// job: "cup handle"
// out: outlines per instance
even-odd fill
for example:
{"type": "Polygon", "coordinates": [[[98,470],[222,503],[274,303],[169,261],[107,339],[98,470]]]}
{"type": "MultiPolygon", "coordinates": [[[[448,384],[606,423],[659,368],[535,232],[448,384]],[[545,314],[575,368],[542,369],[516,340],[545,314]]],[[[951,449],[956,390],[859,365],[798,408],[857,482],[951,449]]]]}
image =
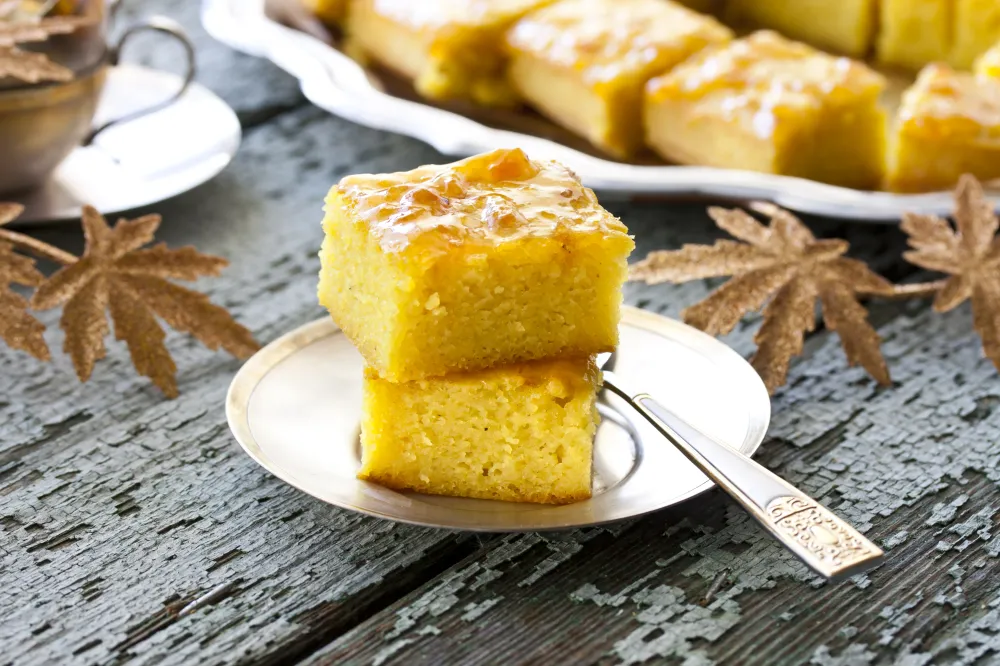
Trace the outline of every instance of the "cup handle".
{"type": "Polygon", "coordinates": [[[180,25],[171,19],[160,16],[153,16],[128,28],[123,32],[116,45],[109,50],[109,64],[113,66],[119,63],[122,48],[133,35],[143,31],[159,32],[175,39],[183,46],[185,53],[185,71],[181,87],[168,98],[147,108],[136,111],[104,123],[91,131],[82,144],[89,146],[100,133],[113,126],[132,121],[168,107],[177,101],[187,90],[195,77],[196,71],[195,49],[193,44],[180,25]]]}
{"type": "Polygon", "coordinates": [[[106,7],[107,14],[109,23],[113,24],[116,21],[118,12],[124,3],[123,0],[107,0],[106,7]]]}

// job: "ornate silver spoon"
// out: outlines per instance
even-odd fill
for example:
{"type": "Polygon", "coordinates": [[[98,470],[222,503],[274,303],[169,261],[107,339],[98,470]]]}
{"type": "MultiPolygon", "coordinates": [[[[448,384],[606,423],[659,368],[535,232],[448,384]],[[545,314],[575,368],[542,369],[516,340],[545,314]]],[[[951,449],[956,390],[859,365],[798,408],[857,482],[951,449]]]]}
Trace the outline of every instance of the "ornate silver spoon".
{"type": "Polygon", "coordinates": [[[614,354],[602,354],[597,361],[602,367],[604,387],[620,397],[652,425],[706,475],[740,504],[780,542],[813,570],[831,580],[837,580],[854,575],[878,564],[883,559],[883,551],[838,516],[796,488],[740,452],[705,435],[663,406],[648,394],[625,386],[613,372],[614,354]]]}

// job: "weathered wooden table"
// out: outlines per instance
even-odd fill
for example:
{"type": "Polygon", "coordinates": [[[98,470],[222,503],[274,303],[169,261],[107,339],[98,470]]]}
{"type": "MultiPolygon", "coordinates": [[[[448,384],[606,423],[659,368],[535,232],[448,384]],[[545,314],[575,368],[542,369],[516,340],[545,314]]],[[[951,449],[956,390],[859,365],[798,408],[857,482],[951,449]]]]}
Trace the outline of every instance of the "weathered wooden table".
{"type": "MultiPolygon", "coordinates": [[[[173,333],[167,341],[180,366],[180,399],[167,401],[134,372],[117,344],[86,386],[77,383],[66,357],[47,365],[0,347],[0,664],[572,663],[767,664],[1000,664],[1000,377],[983,357],[966,308],[936,316],[925,302],[872,308],[897,385],[881,391],[860,370],[847,370],[837,342],[827,331],[816,332],[773,404],[774,420],[758,459],[846,517],[887,550],[887,563],[870,574],[833,587],[815,579],[718,491],[634,522],[562,534],[477,536],[401,526],[337,510],[284,485],[243,455],[227,430],[222,399],[239,362],[173,333]]],[[[165,216],[159,239],[226,255],[234,265],[205,287],[265,342],[322,314],[314,298],[321,199],[332,182],[349,172],[396,170],[446,159],[418,142],[362,128],[329,116],[305,103],[292,80],[265,62],[234,54],[204,35],[192,0],[147,0],[129,11],[161,11],[179,18],[197,39],[203,81],[239,110],[246,143],[232,166],[210,184],[154,208],[165,216]]],[[[611,205],[637,236],[638,252],[709,240],[717,234],[700,205],[611,205]]],[[[903,238],[893,229],[812,221],[817,231],[851,238],[855,252],[898,280],[908,275],[898,258],[903,238]]],[[[704,295],[710,285],[629,287],[627,301],[671,316],[704,295]]],[[[40,233],[46,239],[77,251],[82,235],[74,225],[40,233]]],[[[749,352],[752,322],[726,340],[740,351],[749,352]]],[[[147,62],[170,60],[149,42],[133,51],[147,62]]],[[[61,345],[54,313],[44,313],[54,350],[61,345]]]]}

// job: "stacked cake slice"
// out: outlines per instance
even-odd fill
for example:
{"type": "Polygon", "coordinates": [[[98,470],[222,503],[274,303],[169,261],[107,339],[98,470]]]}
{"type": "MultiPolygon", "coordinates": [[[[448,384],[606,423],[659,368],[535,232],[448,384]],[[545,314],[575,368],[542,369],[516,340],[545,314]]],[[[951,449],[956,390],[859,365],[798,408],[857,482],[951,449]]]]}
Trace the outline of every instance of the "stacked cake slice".
{"type": "Polygon", "coordinates": [[[556,163],[531,161],[521,150],[500,150],[444,166],[429,166],[402,173],[346,177],[332,189],[327,201],[319,299],[366,359],[361,477],[392,488],[458,496],[553,503],[576,501],[590,496],[592,442],[597,423],[595,400],[600,382],[593,355],[615,348],[621,297],[632,241],[622,223],[604,209],[571,171],[556,163]]]}

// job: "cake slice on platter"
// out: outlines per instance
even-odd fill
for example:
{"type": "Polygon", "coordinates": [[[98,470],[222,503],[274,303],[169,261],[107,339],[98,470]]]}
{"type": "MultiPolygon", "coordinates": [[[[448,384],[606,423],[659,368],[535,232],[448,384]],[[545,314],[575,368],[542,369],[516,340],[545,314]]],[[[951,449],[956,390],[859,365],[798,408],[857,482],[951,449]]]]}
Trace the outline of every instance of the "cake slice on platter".
{"type": "Polygon", "coordinates": [[[858,189],[874,189],[880,185],[884,170],[885,114],[877,102],[885,84],[883,77],[860,62],[825,54],[804,44],[788,40],[771,31],[762,31],[695,56],[665,75],[651,80],[645,89],[646,142],[668,161],[795,176],[858,189]]]}
{"type": "Polygon", "coordinates": [[[921,72],[916,81],[904,94],[896,122],[890,154],[887,187],[896,192],[916,192],[951,189],[963,173],[969,173],[984,181],[1000,177],[1000,79],[957,71],[945,65],[929,65],[921,72]]]}
{"type": "Polygon", "coordinates": [[[352,0],[346,27],[351,51],[362,54],[412,81],[419,94],[433,100],[463,99],[489,106],[508,106],[518,102],[505,79],[506,58],[503,47],[503,35],[507,28],[530,10],[549,4],[552,0],[352,0]]]}
{"type": "Polygon", "coordinates": [[[507,37],[511,58],[509,74],[512,85],[527,102],[555,122],[586,138],[597,147],[618,158],[631,158],[642,145],[642,90],[647,80],[666,71],[704,48],[725,43],[732,38],[731,31],[711,17],[699,14],[669,0],[565,0],[527,15],[512,27],[507,37]]]}
{"type": "Polygon", "coordinates": [[[820,48],[855,57],[863,57],[867,55],[875,36],[877,0],[795,0],[730,0],[726,5],[726,15],[730,20],[758,28],[775,30],[793,39],[800,40],[820,48]]]}

